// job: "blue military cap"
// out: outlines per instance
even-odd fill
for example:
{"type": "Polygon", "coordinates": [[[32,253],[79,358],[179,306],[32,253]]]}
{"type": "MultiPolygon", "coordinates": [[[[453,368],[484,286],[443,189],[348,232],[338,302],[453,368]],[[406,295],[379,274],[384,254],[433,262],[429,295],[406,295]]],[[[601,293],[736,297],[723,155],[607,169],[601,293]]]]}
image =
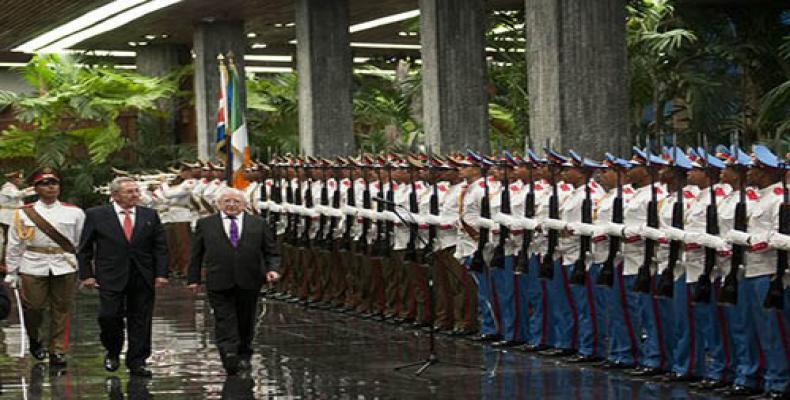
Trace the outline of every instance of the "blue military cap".
{"type": "Polygon", "coordinates": [[[476,162],[481,166],[485,166],[490,167],[494,165],[495,164],[491,160],[484,156],[475,152],[472,150],[467,150],[467,154],[468,158],[475,162],[476,162]]]}
{"type": "Polygon", "coordinates": [[[513,166],[515,166],[522,163],[523,159],[520,158],[522,157],[515,156],[514,157],[512,153],[506,150],[504,151],[503,152],[503,157],[506,162],[513,166]]]}
{"type": "Polygon", "coordinates": [[[552,162],[556,164],[563,164],[567,162],[568,158],[553,150],[547,147],[544,147],[544,151],[546,154],[548,161],[552,162]]]}
{"type": "Polygon", "coordinates": [[[673,166],[681,168],[688,170],[693,168],[691,160],[687,157],[684,151],[676,146],[675,146],[665,148],[664,159],[666,160],[673,166]]]}
{"type": "Polygon", "coordinates": [[[699,147],[695,153],[693,147],[688,151],[693,153],[696,156],[698,161],[694,161],[695,167],[697,162],[700,164],[699,168],[712,167],[717,169],[721,169],[725,168],[725,163],[719,158],[712,154],[706,152],[704,148],[699,147]]]}
{"type": "Polygon", "coordinates": [[[541,163],[545,163],[548,161],[545,159],[540,157],[531,149],[526,149],[527,157],[532,163],[537,163],[535,164],[541,163]]]}
{"type": "Polygon", "coordinates": [[[649,160],[652,165],[666,166],[668,164],[665,160],[650,153],[646,150],[639,149],[638,147],[634,146],[633,149],[633,158],[629,161],[633,165],[646,165],[649,156],[649,160]]]}
{"type": "Polygon", "coordinates": [[[752,162],[751,158],[741,149],[737,145],[732,145],[729,149],[725,147],[721,146],[717,147],[717,157],[722,158],[726,166],[736,166],[747,167],[751,166],[752,162]]]}
{"type": "Polygon", "coordinates": [[[629,168],[633,165],[627,160],[622,159],[615,156],[610,153],[607,152],[605,155],[605,164],[607,164],[607,166],[617,166],[625,168],[629,168]]]}
{"type": "Polygon", "coordinates": [[[759,166],[753,161],[757,161],[760,165],[773,168],[780,168],[780,162],[779,157],[772,153],[768,147],[758,144],[752,145],[753,166],[759,166]]]}

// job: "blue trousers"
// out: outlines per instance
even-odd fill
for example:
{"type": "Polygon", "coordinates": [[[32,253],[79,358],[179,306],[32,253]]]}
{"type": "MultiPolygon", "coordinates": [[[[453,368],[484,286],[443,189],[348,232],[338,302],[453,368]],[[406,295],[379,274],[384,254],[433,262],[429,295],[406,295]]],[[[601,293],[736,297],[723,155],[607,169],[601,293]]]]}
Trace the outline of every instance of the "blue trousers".
{"type": "Polygon", "coordinates": [[[705,350],[703,340],[702,331],[696,326],[704,316],[700,315],[700,307],[691,303],[695,284],[686,284],[686,275],[683,274],[675,280],[673,301],[674,339],[672,345],[672,372],[679,375],[687,375],[700,377],[704,376],[705,358],[705,350]]]}
{"type": "MultiPolygon", "coordinates": [[[[731,312],[732,335],[736,356],[736,384],[754,387],[758,385],[761,355],[764,362],[764,391],[784,391],[788,389],[788,342],[787,338],[788,326],[788,308],[790,304],[786,301],[784,310],[775,310],[765,309],[762,305],[770,284],[770,275],[740,279],[738,290],[738,303],[731,312]]],[[[788,298],[786,289],[784,298],[788,298]]]]}
{"type": "Polygon", "coordinates": [[[506,256],[504,260],[504,268],[490,268],[496,291],[492,293],[491,304],[498,304],[499,312],[499,318],[501,330],[501,334],[504,340],[520,340],[516,337],[517,333],[517,289],[515,283],[515,277],[513,270],[514,256],[506,256]]]}
{"type": "Polygon", "coordinates": [[[561,349],[576,349],[578,344],[578,316],[575,303],[571,291],[568,279],[569,271],[568,267],[562,265],[561,261],[557,260],[554,264],[554,275],[552,279],[547,281],[550,310],[549,325],[551,328],[550,337],[550,346],[561,349]]]}
{"type": "Polygon", "coordinates": [[[641,359],[641,348],[640,344],[641,328],[639,309],[640,303],[639,296],[631,290],[634,284],[636,275],[623,276],[623,268],[621,264],[616,267],[614,283],[611,288],[604,286],[600,287],[607,301],[607,311],[608,319],[607,323],[608,353],[606,358],[610,361],[633,365],[641,359]]]}
{"type": "MultiPolygon", "coordinates": [[[[578,352],[583,355],[604,357],[605,353],[606,335],[606,294],[603,289],[594,285],[601,267],[597,264],[593,264],[586,273],[584,285],[571,285],[571,290],[578,315],[578,352]]],[[[570,265],[566,268],[571,272],[574,266],[570,265]]]]}
{"type": "Polygon", "coordinates": [[[529,263],[526,269],[526,273],[515,274],[517,307],[517,329],[516,336],[517,340],[522,340],[531,345],[547,344],[548,316],[548,303],[546,283],[538,278],[539,256],[534,255],[529,258],[529,263]]]}
{"type": "Polygon", "coordinates": [[[641,329],[639,329],[646,337],[642,345],[642,356],[640,363],[642,366],[654,368],[667,369],[671,367],[670,352],[672,348],[672,330],[673,326],[672,317],[672,298],[660,298],[654,295],[656,287],[657,276],[652,281],[652,293],[648,294],[638,294],[640,304],[641,324],[641,329]]]}
{"type": "MultiPolygon", "coordinates": [[[[717,304],[720,281],[713,282],[713,289],[708,303],[694,303],[696,321],[695,328],[702,340],[706,354],[707,365],[705,367],[704,376],[709,379],[727,382],[731,382],[733,378],[735,361],[734,347],[731,341],[730,323],[729,318],[730,314],[725,307],[717,304]]],[[[693,287],[692,295],[696,289],[696,283],[693,287]]]]}
{"type": "MultiPolygon", "coordinates": [[[[471,271],[473,277],[477,285],[478,319],[480,322],[480,335],[501,335],[499,321],[497,320],[499,312],[495,304],[490,301],[491,295],[495,289],[493,286],[493,280],[489,272],[489,268],[485,267],[480,271],[471,271]]],[[[467,257],[463,259],[464,265],[469,266],[471,262],[471,257],[467,257]]]]}

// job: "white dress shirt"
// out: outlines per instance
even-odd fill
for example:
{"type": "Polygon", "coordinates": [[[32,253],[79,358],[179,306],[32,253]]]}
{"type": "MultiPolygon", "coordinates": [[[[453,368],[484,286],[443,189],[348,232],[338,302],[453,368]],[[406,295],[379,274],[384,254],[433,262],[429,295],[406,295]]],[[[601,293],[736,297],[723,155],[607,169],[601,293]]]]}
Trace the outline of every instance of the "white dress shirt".
{"type": "MultiPolygon", "coordinates": [[[[231,220],[228,215],[221,211],[220,216],[221,214],[224,229],[227,236],[230,240],[230,234],[231,220]]],[[[241,239],[242,231],[244,216],[245,213],[242,212],[236,216],[236,221],[238,229],[238,238],[241,239]]]]}
{"type": "MultiPolygon", "coordinates": [[[[122,212],[126,211],[116,203],[114,201],[112,204],[121,227],[123,228],[124,224],[125,217],[126,215],[122,212]]],[[[136,220],[136,212],[135,207],[131,207],[133,208],[128,209],[132,223],[132,229],[134,228],[136,220]]]]}

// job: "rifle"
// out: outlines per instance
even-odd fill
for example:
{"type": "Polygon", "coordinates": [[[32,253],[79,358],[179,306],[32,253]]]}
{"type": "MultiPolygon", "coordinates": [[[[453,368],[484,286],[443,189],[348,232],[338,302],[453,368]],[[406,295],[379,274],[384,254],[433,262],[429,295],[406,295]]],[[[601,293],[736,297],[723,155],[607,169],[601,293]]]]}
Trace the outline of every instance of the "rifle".
{"type": "MultiPolygon", "coordinates": [[[[439,204],[438,184],[434,166],[431,165],[432,155],[429,154],[427,163],[430,173],[430,178],[432,185],[432,193],[429,202],[429,213],[434,216],[440,215],[439,204]]],[[[428,238],[427,243],[423,251],[423,256],[422,263],[428,265],[432,265],[434,258],[434,247],[435,247],[438,234],[436,225],[430,224],[428,228],[428,238]]]]}
{"type": "MultiPolygon", "coordinates": [[[[371,197],[369,180],[365,172],[365,168],[368,165],[364,165],[361,167],[362,175],[364,180],[363,201],[363,209],[372,209],[371,204],[371,197]]],[[[362,223],[362,231],[360,239],[360,243],[363,244],[369,253],[369,242],[368,233],[372,225],[372,221],[368,217],[364,217],[362,223]]]]}
{"type": "MultiPolygon", "coordinates": [[[[492,268],[505,268],[505,254],[504,249],[509,232],[508,226],[500,225],[499,238],[497,246],[495,247],[492,259],[490,263],[492,268]]],[[[509,166],[507,160],[505,160],[500,164],[504,170],[503,178],[501,182],[502,191],[500,195],[501,202],[500,211],[502,214],[509,215],[511,214],[511,207],[508,171],[509,166]]]]}
{"type": "MultiPolygon", "coordinates": [[[[473,255],[470,265],[470,269],[477,271],[482,271],[485,266],[485,261],[483,257],[483,251],[488,242],[488,238],[489,232],[488,228],[480,227],[479,232],[477,249],[473,255]]],[[[491,217],[490,212],[490,208],[488,179],[488,168],[481,156],[480,161],[481,174],[483,181],[484,195],[481,200],[480,217],[487,219],[491,217]]]]}
{"type": "MultiPolygon", "coordinates": [[[[409,224],[409,240],[406,247],[406,253],[404,257],[404,261],[409,261],[416,262],[418,258],[417,243],[419,225],[412,220],[409,224]]],[[[409,165],[410,179],[409,209],[409,211],[414,215],[419,214],[419,206],[417,196],[414,169],[414,165],[409,165]]]]}
{"type": "MultiPolygon", "coordinates": [[[[617,236],[609,236],[609,248],[607,257],[600,270],[596,285],[612,287],[614,282],[615,266],[617,255],[620,250],[621,238],[617,236]]],[[[617,168],[617,187],[616,196],[613,202],[612,215],[612,223],[619,224],[623,224],[623,215],[624,211],[623,202],[622,171],[617,168]]]]}
{"type": "MultiPolygon", "coordinates": [[[[539,273],[539,277],[545,279],[553,279],[554,273],[554,256],[559,239],[559,232],[554,229],[548,229],[548,244],[547,251],[541,262],[541,267],[539,273]]],[[[552,193],[549,199],[549,219],[559,219],[559,197],[556,173],[556,167],[553,162],[549,162],[549,167],[552,189],[552,193]]],[[[550,151],[546,149],[547,153],[550,151]]]]}
{"type": "MultiPolygon", "coordinates": [[[[328,188],[327,167],[326,163],[322,162],[320,166],[322,175],[321,178],[320,205],[327,208],[330,204],[329,199],[328,188]]],[[[319,227],[317,235],[318,243],[320,247],[328,249],[329,247],[329,243],[326,238],[327,217],[324,211],[319,215],[319,227]]]]}
{"type": "MultiPolygon", "coordinates": [[[[673,240],[670,243],[669,256],[667,268],[663,271],[659,279],[657,290],[657,296],[673,298],[674,280],[674,270],[680,257],[681,250],[683,245],[683,241],[673,240]]],[[[677,199],[673,207],[671,223],[672,227],[683,230],[684,226],[684,189],[686,181],[686,175],[682,168],[677,165],[679,147],[674,146],[675,158],[674,172],[678,180],[677,199]]]]}
{"type": "MultiPolygon", "coordinates": [[[[720,291],[719,303],[727,305],[733,305],[737,304],[738,294],[738,274],[745,261],[745,253],[746,247],[739,244],[733,243],[731,259],[730,270],[725,279],[720,291]]],[[[734,224],[733,229],[739,231],[746,232],[748,222],[747,218],[746,195],[746,168],[740,167],[739,176],[740,174],[739,183],[740,188],[739,195],[739,200],[735,207],[734,224]]],[[[737,148],[735,158],[739,150],[737,148]]]]}
{"type": "MultiPolygon", "coordinates": [[[[716,265],[717,249],[706,247],[704,258],[704,269],[697,282],[693,300],[696,303],[709,303],[712,290],[712,281],[711,276],[716,265]]],[[[706,208],[706,233],[712,235],[719,235],[718,213],[715,189],[715,181],[713,178],[709,187],[710,202],[706,208]]],[[[707,166],[706,171],[712,179],[711,167],[707,166]]]]}
{"type": "MultiPolygon", "coordinates": [[[[348,177],[350,184],[347,190],[346,201],[348,207],[356,207],[355,200],[355,182],[352,164],[348,164],[349,174],[348,172],[348,177]]],[[[352,236],[352,229],[354,221],[354,217],[349,215],[345,219],[345,229],[343,239],[344,246],[342,247],[349,252],[351,250],[352,236]]]]}
{"type": "MultiPolygon", "coordinates": [[[[324,237],[328,244],[328,248],[333,251],[338,250],[338,246],[337,241],[334,240],[334,234],[340,219],[336,216],[331,216],[329,230],[324,237]]],[[[342,173],[335,173],[335,189],[332,196],[331,207],[339,213],[340,208],[341,194],[341,189],[342,173]]],[[[334,171],[341,171],[343,167],[339,166],[334,166],[334,171]]]]}
{"type": "MultiPolygon", "coordinates": [[[[272,163],[271,172],[272,170],[272,187],[270,197],[272,202],[273,202],[280,206],[282,205],[282,201],[281,184],[280,179],[278,175],[279,167],[272,163]]],[[[279,222],[280,212],[271,212],[270,210],[268,220],[270,225],[272,234],[276,236],[277,232],[277,225],[279,222]]],[[[266,188],[264,183],[263,191],[265,192],[266,188]]]]}
{"type": "MultiPolygon", "coordinates": [[[[390,236],[389,232],[387,229],[389,224],[382,219],[384,218],[378,218],[376,222],[377,235],[374,243],[373,254],[378,257],[383,257],[389,252],[390,236]]],[[[374,168],[376,168],[379,185],[378,197],[388,197],[389,194],[384,195],[385,183],[383,182],[381,173],[382,165],[374,168]]],[[[385,210],[385,204],[382,202],[378,202],[377,207],[377,212],[381,215],[385,210]]]]}
{"type": "MultiPolygon", "coordinates": [[[[784,307],[784,292],[783,277],[788,266],[788,252],[785,250],[777,250],[777,259],[776,272],[771,282],[763,304],[764,308],[782,310],[784,307]]],[[[783,171],[782,179],[783,185],[783,202],[780,207],[779,220],[779,233],[786,234],[790,234],[790,195],[788,191],[786,175],[788,174],[783,171]]]]}
{"type": "MultiPolygon", "coordinates": [[[[286,174],[287,182],[286,195],[287,203],[295,205],[302,205],[301,186],[301,178],[300,180],[298,165],[293,166],[296,178],[296,188],[293,188],[292,179],[289,179],[286,174]]],[[[291,243],[295,245],[298,239],[298,215],[292,211],[287,217],[287,231],[286,235],[290,240],[291,243]]]]}
{"type": "MultiPolygon", "coordinates": [[[[524,217],[530,219],[534,218],[535,212],[535,197],[534,186],[533,165],[528,162],[528,172],[529,188],[525,200],[525,204],[524,217]]],[[[522,249],[519,255],[519,261],[517,264],[521,270],[522,273],[527,273],[531,256],[528,253],[534,234],[534,230],[530,229],[525,231],[522,240],[522,249]]]]}
{"type": "MultiPolygon", "coordinates": [[[[305,165],[304,169],[307,175],[307,186],[305,194],[304,203],[306,209],[313,209],[314,205],[314,201],[312,193],[312,174],[307,171],[307,168],[311,168],[312,166],[305,165]]],[[[313,245],[310,237],[310,232],[312,225],[312,217],[309,215],[304,215],[304,230],[301,238],[301,242],[305,248],[309,248],[313,245]]]]}
{"type": "MultiPolygon", "coordinates": [[[[586,275],[586,257],[592,250],[592,239],[590,236],[582,235],[580,237],[580,245],[579,254],[574,266],[570,279],[570,284],[582,285],[584,284],[586,275]]],[[[592,224],[592,204],[590,184],[591,178],[591,171],[586,171],[585,194],[585,198],[582,203],[582,209],[581,222],[587,224],[592,224]]]]}
{"type": "MultiPolygon", "coordinates": [[[[651,283],[652,279],[651,272],[651,268],[655,254],[656,246],[656,241],[647,237],[645,240],[645,247],[643,263],[639,268],[635,282],[632,291],[639,293],[651,293],[651,283]]],[[[657,229],[659,225],[657,205],[657,197],[655,185],[656,181],[650,158],[651,156],[649,149],[645,149],[646,166],[650,175],[651,179],[650,185],[651,199],[648,204],[647,215],[647,226],[657,229]]]]}

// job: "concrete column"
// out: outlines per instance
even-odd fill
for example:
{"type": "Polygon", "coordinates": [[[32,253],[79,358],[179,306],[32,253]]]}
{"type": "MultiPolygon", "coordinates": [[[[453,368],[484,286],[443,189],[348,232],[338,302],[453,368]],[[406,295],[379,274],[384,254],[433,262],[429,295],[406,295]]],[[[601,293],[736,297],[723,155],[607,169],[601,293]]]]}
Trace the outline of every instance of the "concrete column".
{"type": "MultiPolygon", "coordinates": [[[[175,70],[187,64],[191,61],[188,47],[181,45],[162,45],[145,46],[137,49],[136,62],[137,72],[144,75],[162,77],[175,70]]],[[[157,143],[170,144],[176,144],[188,141],[185,125],[182,120],[180,105],[173,99],[159,100],[159,108],[165,115],[159,118],[144,114],[140,114],[140,123],[144,126],[146,131],[157,139],[157,143]]]]}
{"type": "Polygon", "coordinates": [[[195,64],[194,83],[197,130],[198,158],[203,159],[210,159],[214,157],[215,151],[218,98],[220,91],[217,55],[232,52],[235,56],[235,62],[239,71],[241,82],[241,97],[244,108],[246,105],[246,92],[244,88],[244,62],[243,58],[246,46],[243,21],[216,21],[214,22],[201,22],[196,26],[194,31],[193,50],[195,54],[195,64]]]}
{"type": "Polygon", "coordinates": [[[297,67],[299,82],[299,130],[301,150],[307,155],[326,156],[351,154],[354,150],[353,121],[353,107],[351,90],[352,80],[352,53],[349,44],[349,31],[348,0],[296,0],[297,67]]]}
{"type": "Polygon", "coordinates": [[[534,147],[542,147],[549,138],[555,148],[564,150],[573,149],[590,158],[600,158],[606,150],[617,154],[620,148],[624,151],[631,145],[628,130],[628,88],[625,37],[625,5],[623,0],[604,0],[593,2],[570,0],[525,0],[528,78],[530,101],[530,130],[534,147]]]}
{"type": "Polygon", "coordinates": [[[488,104],[486,92],[485,33],[485,5],[483,0],[458,1],[454,0],[420,0],[423,83],[423,125],[427,140],[433,151],[445,153],[469,148],[485,152],[490,150],[489,137],[488,104]]]}

